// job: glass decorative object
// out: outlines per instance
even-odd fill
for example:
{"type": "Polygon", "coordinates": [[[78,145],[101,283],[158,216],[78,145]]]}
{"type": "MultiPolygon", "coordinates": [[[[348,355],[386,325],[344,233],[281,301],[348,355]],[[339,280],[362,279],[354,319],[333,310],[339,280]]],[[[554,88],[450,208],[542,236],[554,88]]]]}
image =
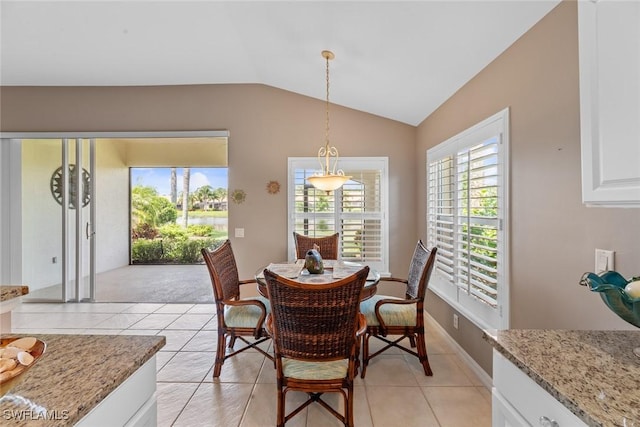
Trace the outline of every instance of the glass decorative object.
{"type": "Polygon", "coordinates": [[[324,269],[322,257],[317,249],[311,249],[306,253],[305,260],[305,267],[310,274],[324,274],[324,269]]]}
{"type": "MultiPolygon", "coordinates": [[[[598,292],[606,305],[616,314],[621,318],[636,327],[640,328],[640,297],[630,291],[632,288],[631,283],[640,280],[640,277],[635,277],[629,280],[625,279],[621,274],[615,271],[608,271],[599,275],[594,273],[584,273],[580,281],[581,285],[586,286],[593,292],[598,292]]],[[[640,347],[633,350],[636,356],[640,357],[640,347]]]]}

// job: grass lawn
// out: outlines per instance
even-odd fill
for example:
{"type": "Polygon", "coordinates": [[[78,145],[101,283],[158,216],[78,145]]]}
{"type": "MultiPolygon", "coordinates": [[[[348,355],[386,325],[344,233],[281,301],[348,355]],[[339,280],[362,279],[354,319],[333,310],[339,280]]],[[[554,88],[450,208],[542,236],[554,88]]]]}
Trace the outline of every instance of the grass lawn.
{"type": "MultiPolygon", "coordinates": [[[[228,211],[200,210],[195,210],[187,212],[189,217],[205,217],[220,218],[224,218],[228,217],[228,211]]],[[[177,209],[178,218],[182,217],[182,211],[177,209]]]]}

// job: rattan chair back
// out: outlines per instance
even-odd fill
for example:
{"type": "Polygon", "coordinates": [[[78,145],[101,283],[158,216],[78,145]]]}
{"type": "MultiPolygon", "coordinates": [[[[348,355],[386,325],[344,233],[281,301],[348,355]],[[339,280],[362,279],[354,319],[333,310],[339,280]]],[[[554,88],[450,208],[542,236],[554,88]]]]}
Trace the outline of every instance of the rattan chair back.
{"type": "Polygon", "coordinates": [[[280,276],[268,270],[264,271],[271,308],[273,323],[273,340],[277,358],[279,356],[303,360],[325,361],[349,358],[352,353],[355,339],[355,327],[359,310],[360,295],[369,271],[369,267],[364,267],[360,271],[339,281],[327,284],[303,284],[280,276]]]}
{"type": "Polygon", "coordinates": [[[408,299],[417,299],[424,300],[431,273],[434,266],[436,248],[433,249],[433,256],[431,256],[432,251],[427,248],[421,240],[417,244],[412,258],[407,279],[406,294],[408,299]]]}
{"type": "Polygon", "coordinates": [[[312,237],[303,235],[296,232],[293,232],[294,239],[296,247],[296,255],[297,259],[304,259],[306,254],[309,250],[314,248],[314,244],[318,245],[320,254],[323,259],[338,259],[339,232],[329,236],[319,237],[312,237]]]}
{"type": "Polygon", "coordinates": [[[213,287],[215,301],[220,301],[237,299],[240,293],[239,286],[240,281],[235,258],[230,241],[226,240],[222,245],[213,251],[209,251],[206,249],[202,249],[203,258],[208,268],[213,287]]]}

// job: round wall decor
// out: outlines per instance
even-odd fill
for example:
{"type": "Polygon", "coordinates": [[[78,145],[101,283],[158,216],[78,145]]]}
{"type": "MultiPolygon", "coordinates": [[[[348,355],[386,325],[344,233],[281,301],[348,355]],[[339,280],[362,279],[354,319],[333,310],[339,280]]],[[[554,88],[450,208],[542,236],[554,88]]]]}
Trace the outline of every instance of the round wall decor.
{"type": "Polygon", "coordinates": [[[277,181],[269,181],[266,186],[268,194],[277,194],[280,190],[280,183],[277,181]]]}
{"type": "Polygon", "coordinates": [[[239,204],[243,203],[246,199],[246,195],[245,191],[240,189],[235,189],[231,194],[231,199],[234,203],[239,204]]]}
{"type": "MultiPolygon", "coordinates": [[[[76,165],[70,163],[68,170],[68,188],[68,203],[70,209],[76,209],[76,165]]],[[[62,165],[53,172],[50,182],[50,187],[53,198],[57,201],[58,204],[62,205],[62,165]]],[[[86,207],[89,203],[91,199],[90,190],[90,182],[91,178],[89,172],[83,168],[81,172],[81,184],[82,192],[81,199],[82,207],[86,207]]]]}

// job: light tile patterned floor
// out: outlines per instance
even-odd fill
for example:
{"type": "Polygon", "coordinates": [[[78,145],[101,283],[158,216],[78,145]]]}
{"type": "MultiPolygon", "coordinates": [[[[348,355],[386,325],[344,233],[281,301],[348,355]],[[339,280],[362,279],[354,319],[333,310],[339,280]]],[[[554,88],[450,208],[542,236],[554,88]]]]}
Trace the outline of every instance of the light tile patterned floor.
{"type": "MultiPolygon", "coordinates": [[[[246,352],[228,360],[223,367],[221,377],[213,381],[212,372],[217,336],[214,304],[87,303],[75,304],[23,303],[12,314],[13,333],[133,334],[166,335],[167,344],[157,355],[158,426],[239,426],[246,427],[275,425],[276,395],[274,366],[258,352],[246,352]]],[[[377,427],[396,426],[482,427],[491,425],[491,394],[456,351],[439,327],[427,326],[427,341],[429,358],[434,373],[433,377],[426,377],[416,359],[396,350],[371,360],[365,380],[357,378],[355,394],[355,424],[359,427],[373,426],[377,427]]],[[[317,405],[312,405],[288,422],[288,426],[326,427],[340,425],[338,421],[317,405]]],[[[304,395],[289,393],[288,399],[299,401],[304,395]]],[[[328,399],[339,406],[340,399],[335,394],[328,399]]],[[[427,325],[433,321],[427,316],[427,325]]]]}

